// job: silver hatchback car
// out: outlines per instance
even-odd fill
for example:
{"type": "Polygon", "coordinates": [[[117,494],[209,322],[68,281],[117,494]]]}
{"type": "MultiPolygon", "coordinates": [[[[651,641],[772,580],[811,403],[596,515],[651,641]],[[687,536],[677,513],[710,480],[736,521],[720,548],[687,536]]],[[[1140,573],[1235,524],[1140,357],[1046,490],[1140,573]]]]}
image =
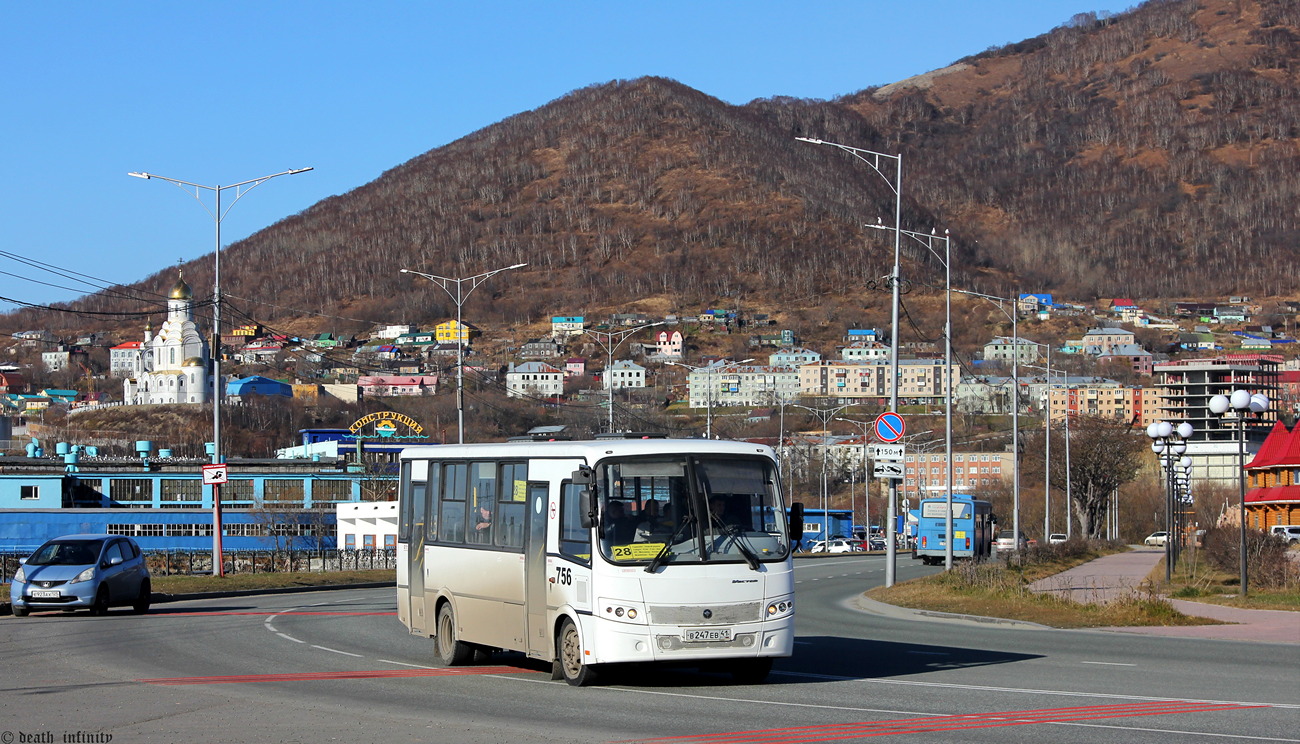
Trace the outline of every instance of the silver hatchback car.
{"type": "Polygon", "coordinates": [[[66,535],[49,540],[24,561],[14,576],[9,590],[13,616],[22,617],[35,610],[61,610],[88,609],[95,615],[106,614],[109,606],[130,605],[136,613],[147,613],[151,598],[151,582],[145,559],[138,545],[131,538],[98,534],[66,535]]]}

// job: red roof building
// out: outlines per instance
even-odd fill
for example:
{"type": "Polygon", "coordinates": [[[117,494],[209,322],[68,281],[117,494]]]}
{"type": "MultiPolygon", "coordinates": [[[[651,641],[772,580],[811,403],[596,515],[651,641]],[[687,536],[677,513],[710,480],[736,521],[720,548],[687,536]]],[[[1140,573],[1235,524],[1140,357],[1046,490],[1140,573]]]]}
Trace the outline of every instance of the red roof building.
{"type": "Polygon", "coordinates": [[[1246,500],[1248,526],[1265,531],[1273,525],[1300,524],[1300,425],[1289,429],[1278,420],[1254,457],[1246,466],[1248,478],[1246,500]]]}

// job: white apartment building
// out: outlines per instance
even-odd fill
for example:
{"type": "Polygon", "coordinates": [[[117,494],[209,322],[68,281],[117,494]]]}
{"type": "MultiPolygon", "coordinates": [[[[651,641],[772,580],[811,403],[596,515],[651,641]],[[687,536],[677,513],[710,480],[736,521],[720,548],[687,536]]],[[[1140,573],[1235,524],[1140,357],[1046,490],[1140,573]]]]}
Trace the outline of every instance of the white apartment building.
{"type": "Polygon", "coordinates": [[[547,363],[534,361],[512,366],[506,374],[506,391],[508,397],[526,397],[543,398],[556,397],[563,394],[563,371],[547,363]]]}
{"type": "Polygon", "coordinates": [[[621,360],[616,362],[602,375],[605,388],[621,389],[630,388],[644,388],[646,384],[646,368],[626,360],[621,360]]]}
{"type": "MultiPolygon", "coordinates": [[[[889,360],[824,360],[820,362],[802,365],[798,369],[801,393],[805,395],[831,397],[839,399],[866,398],[884,398],[892,396],[892,388],[889,382],[892,365],[889,360]]],[[[960,374],[959,368],[953,367],[950,375],[945,374],[946,366],[943,359],[908,359],[899,361],[898,368],[899,381],[898,397],[907,400],[931,400],[945,397],[950,386],[955,390],[960,374]]]]}
{"type": "Polygon", "coordinates": [[[688,405],[692,408],[700,408],[726,406],[742,406],[749,407],[774,404],[783,400],[792,401],[798,398],[800,393],[799,374],[793,366],[758,366],[720,363],[692,370],[688,378],[688,405]]]}

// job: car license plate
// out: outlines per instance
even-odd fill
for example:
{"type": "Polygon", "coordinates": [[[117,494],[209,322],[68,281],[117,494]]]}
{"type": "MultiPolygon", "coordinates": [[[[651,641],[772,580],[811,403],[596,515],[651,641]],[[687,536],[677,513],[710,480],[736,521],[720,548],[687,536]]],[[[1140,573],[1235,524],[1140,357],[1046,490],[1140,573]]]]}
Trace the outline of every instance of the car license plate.
{"type": "Polygon", "coordinates": [[[732,630],[729,628],[708,628],[706,629],[687,629],[685,632],[685,642],[728,642],[732,640],[732,630]]]}
{"type": "Polygon", "coordinates": [[[62,596],[60,590],[30,590],[30,596],[34,598],[58,598],[62,596]]]}

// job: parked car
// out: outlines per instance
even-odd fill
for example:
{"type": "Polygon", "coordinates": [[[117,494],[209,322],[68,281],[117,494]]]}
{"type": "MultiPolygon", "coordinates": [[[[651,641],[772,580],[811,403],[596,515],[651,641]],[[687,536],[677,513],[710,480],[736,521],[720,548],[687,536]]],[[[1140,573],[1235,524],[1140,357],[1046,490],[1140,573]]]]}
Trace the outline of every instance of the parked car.
{"type": "Polygon", "coordinates": [[[1051,533],[1048,538],[1048,544],[1052,545],[1064,543],[1068,540],[1068,536],[1063,533],[1051,533]]]}
{"type": "Polygon", "coordinates": [[[1275,525],[1270,528],[1270,535],[1281,537],[1289,546],[1300,544],[1300,525],[1275,525]]]}
{"type": "Polygon", "coordinates": [[[1144,545],[1151,546],[1163,547],[1166,545],[1168,534],[1166,531],[1158,531],[1152,533],[1144,539],[1144,545]]]}
{"type": "Polygon", "coordinates": [[[80,534],[53,538],[42,545],[30,556],[22,561],[11,582],[10,599],[12,612],[15,617],[27,616],[31,611],[88,609],[95,615],[106,614],[110,606],[130,605],[138,615],[148,611],[151,598],[151,582],[145,559],[138,545],[131,538],[98,534],[80,534]]]}
{"type": "Polygon", "coordinates": [[[841,553],[853,552],[854,548],[846,539],[833,539],[828,541],[817,541],[812,547],[810,552],[841,553]]]}
{"type": "Polygon", "coordinates": [[[869,538],[869,550],[874,551],[885,551],[887,546],[886,540],[882,537],[872,536],[874,537],[869,538]]]}
{"type": "Polygon", "coordinates": [[[993,548],[995,552],[1022,550],[1028,548],[1028,543],[1023,533],[1020,534],[1017,542],[1014,530],[1001,530],[998,534],[994,541],[993,548]]]}

